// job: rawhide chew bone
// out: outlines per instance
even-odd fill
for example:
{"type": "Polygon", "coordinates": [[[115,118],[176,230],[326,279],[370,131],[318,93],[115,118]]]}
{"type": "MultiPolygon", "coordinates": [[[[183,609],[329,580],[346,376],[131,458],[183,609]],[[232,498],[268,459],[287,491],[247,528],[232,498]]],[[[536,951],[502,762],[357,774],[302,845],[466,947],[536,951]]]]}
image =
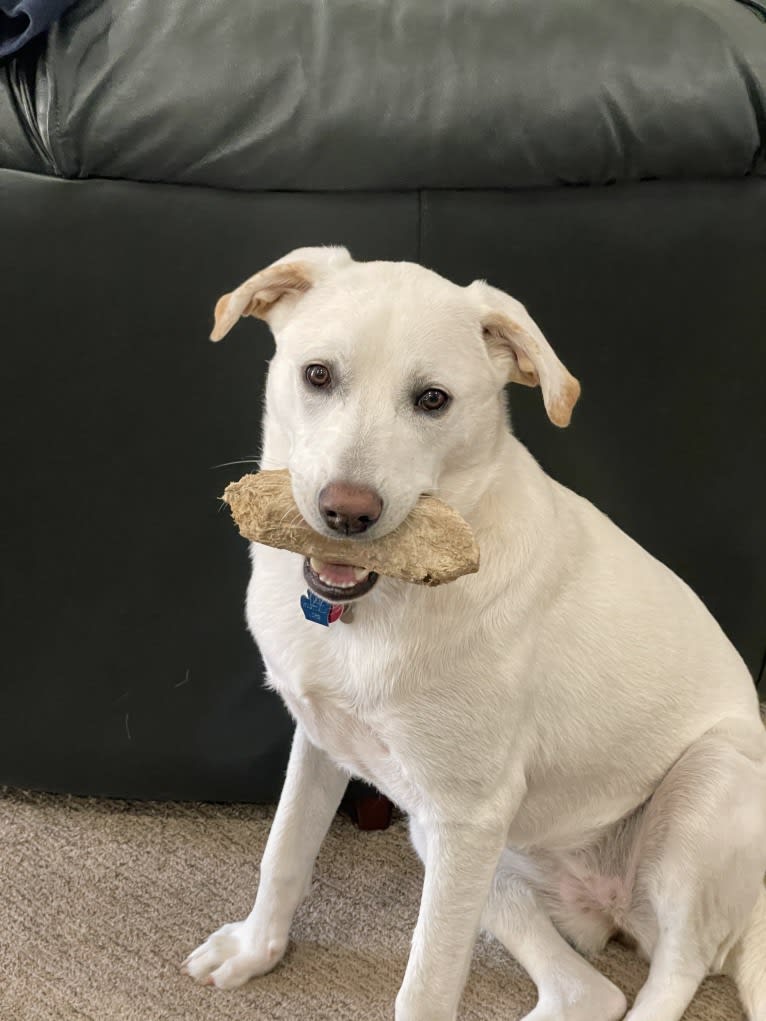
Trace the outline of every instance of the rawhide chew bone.
{"type": "Polygon", "coordinates": [[[242,479],[227,486],[222,499],[230,506],[232,514],[242,536],[255,542],[317,558],[325,562],[351,565],[386,576],[429,586],[437,586],[479,569],[479,550],[470,527],[458,513],[438,499],[423,494],[405,521],[394,531],[378,539],[360,540],[327,538],[315,532],[302,517],[294,501],[288,470],[275,470],[246,475],[242,479]]]}

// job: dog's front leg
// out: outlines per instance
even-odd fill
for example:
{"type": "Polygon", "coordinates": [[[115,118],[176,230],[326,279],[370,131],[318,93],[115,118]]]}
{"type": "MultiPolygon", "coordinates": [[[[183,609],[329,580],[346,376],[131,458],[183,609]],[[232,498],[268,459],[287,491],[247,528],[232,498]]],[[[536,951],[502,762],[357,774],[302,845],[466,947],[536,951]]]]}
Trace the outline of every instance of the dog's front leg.
{"type": "Polygon", "coordinates": [[[507,827],[499,821],[497,825],[467,820],[459,822],[421,822],[426,836],[427,849],[424,885],[419,915],[405,976],[396,1001],[395,1021],[454,1021],[463,987],[466,979],[482,913],[496,866],[505,843],[507,827]]]}
{"type": "Polygon", "coordinates": [[[268,972],[280,961],[286,949],[290,925],[295,911],[309,888],[314,861],[347,785],[348,775],[310,741],[299,723],[294,736],[285,782],[261,863],[259,887],[253,908],[245,920],[224,925],[190,955],[182,969],[199,981],[222,988],[235,988],[253,977],[268,972]]]}

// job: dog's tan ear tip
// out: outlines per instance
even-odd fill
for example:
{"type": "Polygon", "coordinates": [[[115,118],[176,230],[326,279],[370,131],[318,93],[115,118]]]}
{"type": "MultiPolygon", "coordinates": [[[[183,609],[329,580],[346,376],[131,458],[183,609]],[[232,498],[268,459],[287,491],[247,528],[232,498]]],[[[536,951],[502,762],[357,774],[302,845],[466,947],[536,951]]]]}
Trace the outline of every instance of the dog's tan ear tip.
{"type": "Polygon", "coordinates": [[[548,410],[550,419],[553,424],[561,428],[567,428],[570,424],[573,410],[581,394],[581,385],[575,377],[569,375],[560,391],[552,402],[548,410]]]}
{"type": "Polygon", "coordinates": [[[214,313],[215,324],[210,336],[210,340],[214,342],[220,341],[228,332],[231,325],[224,322],[229,302],[231,295],[227,293],[220,297],[216,303],[214,313]]]}

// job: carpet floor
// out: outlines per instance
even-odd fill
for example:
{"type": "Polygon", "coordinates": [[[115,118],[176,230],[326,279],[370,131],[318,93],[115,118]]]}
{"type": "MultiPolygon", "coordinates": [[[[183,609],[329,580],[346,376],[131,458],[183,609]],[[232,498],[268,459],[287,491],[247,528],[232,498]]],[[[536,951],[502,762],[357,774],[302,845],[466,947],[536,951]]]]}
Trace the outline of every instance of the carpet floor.
{"type": "MultiPolygon", "coordinates": [[[[241,918],[249,911],[273,809],[261,806],[124,802],[0,790],[0,1018],[4,1021],[298,1021],[374,1021],[393,1018],[393,1003],[406,963],[410,935],[416,919],[422,874],[401,819],[386,832],[362,833],[344,816],[337,816],[318,859],[312,894],[297,912],[287,957],[275,971],[232,993],[199,986],[178,971],[181,960],[219,924],[241,918]]],[[[517,1021],[535,1005],[535,990],[529,979],[498,943],[483,935],[478,941],[460,1015],[462,1021],[517,1021]]],[[[743,1017],[729,979],[708,978],[685,1016],[686,1021],[740,1021],[743,1017]]],[[[622,946],[612,945],[595,962],[632,1000],[646,976],[646,967],[622,946]]]]}

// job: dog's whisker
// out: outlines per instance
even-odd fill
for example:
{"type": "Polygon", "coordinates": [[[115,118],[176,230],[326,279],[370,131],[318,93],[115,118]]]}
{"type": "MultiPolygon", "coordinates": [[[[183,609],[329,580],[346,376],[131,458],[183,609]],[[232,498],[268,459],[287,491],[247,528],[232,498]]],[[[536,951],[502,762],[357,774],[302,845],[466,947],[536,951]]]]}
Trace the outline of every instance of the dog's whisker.
{"type": "Polygon", "coordinates": [[[300,511],[292,509],[286,511],[279,522],[279,526],[284,527],[286,523],[288,527],[295,527],[300,525],[303,519],[300,511]]]}
{"type": "Polygon", "coordinates": [[[209,466],[209,470],[212,470],[224,467],[232,466],[240,464],[258,464],[258,458],[246,458],[222,463],[211,466],[209,466]]]}

